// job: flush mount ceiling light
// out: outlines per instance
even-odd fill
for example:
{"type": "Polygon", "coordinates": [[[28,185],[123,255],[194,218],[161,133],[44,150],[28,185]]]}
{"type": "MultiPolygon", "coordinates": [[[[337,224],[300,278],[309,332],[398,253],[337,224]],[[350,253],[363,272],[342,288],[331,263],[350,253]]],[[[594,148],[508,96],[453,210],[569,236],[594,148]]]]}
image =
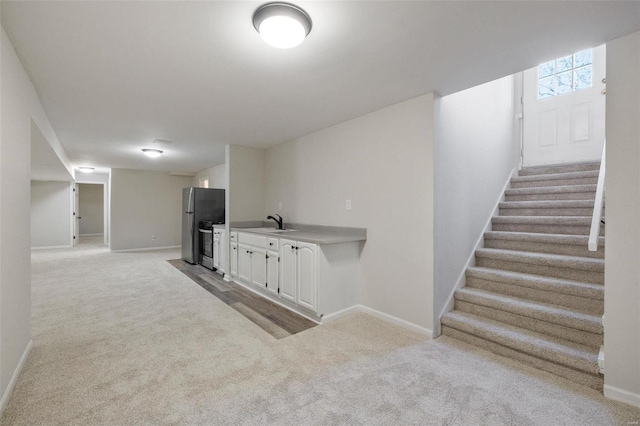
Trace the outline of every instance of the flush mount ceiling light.
{"type": "Polygon", "coordinates": [[[312,22],[310,17],[304,10],[299,7],[289,3],[279,2],[273,2],[264,4],[256,9],[253,15],[253,25],[266,43],[278,48],[292,48],[302,43],[311,30],[312,26],[312,22]]]}
{"type": "Polygon", "coordinates": [[[78,170],[84,173],[93,173],[95,169],[96,168],[91,167],[81,166],[82,167],[78,167],[78,170]]]}
{"type": "Polygon", "coordinates": [[[160,156],[163,152],[162,150],[154,149],[142,149],[142,152],[146,155],[152,158],[155,158],[160,156]]]}

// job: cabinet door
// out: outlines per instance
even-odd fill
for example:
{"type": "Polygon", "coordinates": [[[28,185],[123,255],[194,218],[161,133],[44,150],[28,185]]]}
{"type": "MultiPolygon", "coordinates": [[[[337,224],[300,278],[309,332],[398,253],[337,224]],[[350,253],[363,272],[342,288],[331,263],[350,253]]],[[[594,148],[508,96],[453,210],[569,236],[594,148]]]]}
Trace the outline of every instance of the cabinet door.
{"type": "Polygon", "coordinates": [[[255,285],[264,288],[266,284],[267,272],[266,273],[267,266],[266,251],[267,250],[255,247],[250,247],[251,255],[251,282],[255,285]]]}
{"type": "Polygon", "coordinates": [[[297,257],[295,249],[296,245],[294,241],[283,239],[280,242],[280,296],[293,302],[296,302],[296,289],[297,285],[296,262],[297,257]]]}
{"type": "Polygon", "coordinates": [[[238,272],[237,277],[247,282],[251,282],[251,247],[247,245],[239,244],[238,247],[238,272]]]}
{"type": "Polygon", "coordinates": [[[278,294],[279,284],[279,268],[278,253],[272,252],[267,252],[267,290],[275,294],[278,294]]]}
{"type": "Polygon", "coordinates": [[[316,310],[317,290],[317,245],[303,242],[298,242],[297,259],[298,291],[297,301],[301,306],[314,311],[316,310]]]}
{"type": "Polygon", "coordinates": [[[236,277],[238,274],[238,247],[237,243],[231,243],[230,246],[230,273],[232,277],[236,277]]]}

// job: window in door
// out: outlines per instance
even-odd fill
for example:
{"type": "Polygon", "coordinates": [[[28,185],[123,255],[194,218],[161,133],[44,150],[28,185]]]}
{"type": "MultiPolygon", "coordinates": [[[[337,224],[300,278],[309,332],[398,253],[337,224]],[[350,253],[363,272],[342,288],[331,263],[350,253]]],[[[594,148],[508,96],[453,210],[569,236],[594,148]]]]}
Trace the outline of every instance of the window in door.
{"type": "Polygon", "coordinates": [[[538,99],[548,98],[577,91],[592,86],[592,49],[587,49],[538,65],[538,99]]]}

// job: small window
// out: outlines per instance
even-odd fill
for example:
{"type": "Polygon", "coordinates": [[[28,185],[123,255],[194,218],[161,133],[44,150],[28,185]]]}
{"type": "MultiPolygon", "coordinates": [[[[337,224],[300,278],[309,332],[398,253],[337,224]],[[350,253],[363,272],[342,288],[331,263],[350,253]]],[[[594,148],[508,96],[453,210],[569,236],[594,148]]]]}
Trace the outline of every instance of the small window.
{"type": "Polygon", "coordinates": [[[538,65],[538,99],[543,99],[591,87],[592,85],[592,49],[588,49],[538,65]]]}

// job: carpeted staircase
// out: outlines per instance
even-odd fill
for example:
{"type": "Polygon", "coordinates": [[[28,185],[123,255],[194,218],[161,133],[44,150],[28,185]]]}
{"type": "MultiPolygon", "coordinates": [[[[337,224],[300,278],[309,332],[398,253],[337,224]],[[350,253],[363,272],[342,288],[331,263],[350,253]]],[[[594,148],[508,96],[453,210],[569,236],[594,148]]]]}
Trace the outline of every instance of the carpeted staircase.
{"type": "Polygon", "coordinates": [[[604,229],[602,225],[598,252],[588,252],[588,239],[600,163],[581,164],[522,169],[520,175],[512,179],[510,188],[505,191],[505,201],[499,204],[499,216],[492,218],[492,231],[485,233],[484,248],[476,250],[476,265],[466,270],[466,286],[455,292],[455,309],[442,317],[442,333],[579,383],[602,390],[603,376],[598,373],[597,356],[603,340],[602,316],[604,308],[604,229]]]}

